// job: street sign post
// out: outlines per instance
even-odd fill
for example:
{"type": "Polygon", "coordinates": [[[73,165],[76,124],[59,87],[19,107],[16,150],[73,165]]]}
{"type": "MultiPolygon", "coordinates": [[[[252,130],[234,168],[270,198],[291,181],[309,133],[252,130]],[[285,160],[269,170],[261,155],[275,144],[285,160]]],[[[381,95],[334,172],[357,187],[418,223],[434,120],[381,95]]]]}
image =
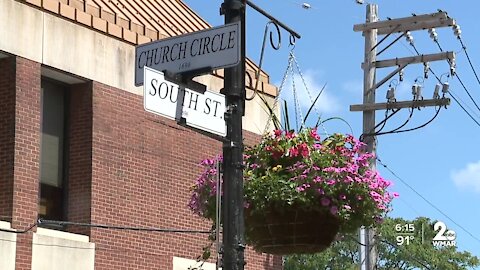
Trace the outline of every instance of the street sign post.
{"type": "Polygon", "coordinates": [[[181,85],[166,80],[163,72],[144,66],[144,107],[146,111],[150,112],[175,120],[177,117],[178,98],[183,96],[181,117],[185,119],[186,125],[224,137],[226,134],[226,128],[224,116],[225,110],[225,96],[221,94],[207,90],[203,94],[185,87],[183,94],[181,85]]]}
{"type": "Polygon", "coordinates": [[[176,74],[208,68],[213,69],[225,68],[235,66],[240,62],[240,24],[237,22],[205,30],[155,41],[137,46],[135,49],[135,85],[139,86],[143,84],[144,75],[143,77],[144,66],[150,67],[160,71],[168,71],[176,74]]]}

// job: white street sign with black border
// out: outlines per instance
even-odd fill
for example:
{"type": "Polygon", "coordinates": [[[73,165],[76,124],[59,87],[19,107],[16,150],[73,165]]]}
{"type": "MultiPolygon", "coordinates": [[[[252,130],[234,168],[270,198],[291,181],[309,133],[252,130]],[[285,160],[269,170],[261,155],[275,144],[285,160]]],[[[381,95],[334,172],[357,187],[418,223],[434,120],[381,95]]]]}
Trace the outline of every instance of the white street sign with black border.
{"type": "MultiPolygon", "coordinates": [[[[226,101],[225,103],[225,95],[207,90],[204,94],[186,88],[183,101],[182,114],[182,118],[185,118],[187,125],[207,132],[222,136],[226,136],[226,126],[224,117],[226,101]]],[[[146,111],[175,120],[176,119],[177,101],[180,91],[180,85],[166,80],[163,72],[144,66],[144,107],[146,111]]]]}

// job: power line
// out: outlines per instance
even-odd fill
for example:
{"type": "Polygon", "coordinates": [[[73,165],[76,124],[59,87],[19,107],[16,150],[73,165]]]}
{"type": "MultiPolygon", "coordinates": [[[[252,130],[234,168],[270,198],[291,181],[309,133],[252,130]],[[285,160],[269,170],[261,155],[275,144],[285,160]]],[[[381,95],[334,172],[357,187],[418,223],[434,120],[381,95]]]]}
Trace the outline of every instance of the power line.
{"type": "Polygon", "coordinates": [[[457,72],[456,71],[455,76],[458,80],[462,86],[464,90],[465,90],[469,97],[472,101],[478,110],[480,111],[480,108],[472,96],[459,76],[457,72]]]}
{"type": "MultiPolygon", "coordinates": [[[[468,90],[458,74],[458,72],[455,72],[454,75],[458,80],[467,94],[474,104],[479,111],[480,111],[480,108],[468,90]]],[[[463,43],[463,42],[459,36],[458,38],[466,55],[468,60],[477,80],[479,83],[480,85],[480,81],[474,68],[469,56],[463,43]]],[[[437,45],[440,51],[443,52],[443,50],[437,38],[434,41],[437,45]]],[[[451,64],[450,60],[449,62],[448,60],[449,64],[451,64]]]]}
{"type": "Polygon", "coordinates": [[[463,41],[459,35],[458,40],[460,41],[462,48],[464,51],[470,66],[475,76],[478,83],[480,84],[480,80],[474,67],[469,55],[467,51],[467,47],[465,46],[463,41]]]}
{"type": "MultiPolygon", "coordinates": [[[[454,100],[462,109],[477,125],[478,126],[480,127],[480,123],[472,116],[458,100],[457,98],[452,95],[453,93],[451,89],[450,89],[448,93],[451,95],[454,100]]],[[[428,69],[436,78],[438,82],[442,83],[440,79],[433,70],[429,67],[428,69]]],[[[414,49],[418,56],[420,54],[415,45],[416,44],[411,43],[410,44],[414,49]]],[[[457,74],[456,78],[460,80],[457,74]]],[[[465,86],[465,88],[464,89],[469,93],[465,86]]],[[[470,97],[472,96],[470,95],[469,95],[470,97]]]]}
{"type": "Polygon", "coordinates": [[[376,160],[386,169],[395,177],[399,180],[406,186],[433,208],[436,210],[454,224],[456,225],[465,232],[469,235],[475,240],[480,243],[480,239],[474,235],[469,231],[461,225],[451,218],[444,212],[434,204],[416,190],[393,171],[384,163],[377,156],[376,160]]]}
{"type": "Polygon", "coordinates": [[[450,90],[448,93],[454,100],[462,109],[466,114],[467,112],[467,114],[480,128],[480,123],[465,109],[453,94],[455,94],[450,90]]]}

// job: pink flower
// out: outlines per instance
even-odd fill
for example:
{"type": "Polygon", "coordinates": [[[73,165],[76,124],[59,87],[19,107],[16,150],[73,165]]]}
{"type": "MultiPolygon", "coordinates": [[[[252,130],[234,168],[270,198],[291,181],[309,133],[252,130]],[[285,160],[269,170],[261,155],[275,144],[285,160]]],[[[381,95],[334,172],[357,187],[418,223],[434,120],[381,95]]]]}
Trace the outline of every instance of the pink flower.
{"type": "Polygon", "coordinates": [[[289,154],[291,157],[295,157],[299,155],[299,151],[297,147],[293,147],[289,150],[289,154]]]}
{"type": "Polygon", "coordinates": [[[316,140],[318,140],[316,141],[320,140],[320,136],[317,134],[317,130],[316,129],[312,129],[310,132],[310,136],[316,140]]]}
{"type": "Polygon", "coordinates": [[[314,143],[313,148],[317,150],[322,148],[322,145],[320,144],[315,144],[314,143]]]}
{"type": "Polygon", "coordinates": [[[277,138],[281,136],[283,132],[282,130],[274,130],[274,134],[276,138],[277,136],[277,138]]]}
{"type": "Polygon", "coordinates": [[[298,148],[300,152],[302,157],[308,157],[310,153],[308,146],[306,143],[304,143],[300,145],[299,144],[298,148]]]}
{"type": "Polygon", "coordinates": [[[392,195],[394,198],[398,198],[400,196],[398,192],[393,192],[392,195]]]}
{"type": "Polygon", "coordinates": [[[340,197],[339,198],[342,200],[346,200],[347,196],[346,198],[346,195],[342,194],[338,196],[340,197]]]}
{"type": "Polygon", "coordinates": [[[326,183],[328,184],[326,185],[332,185],[336,184],[336,181],[332,179],[330,181],[329,179],[326,183]]]}
{"type": "Polygon", "coordinates": [[[291,139],[295,138],[296,136],[295,132],[291,131],[287,132],[286,133],[286,138],[291,139]]]}

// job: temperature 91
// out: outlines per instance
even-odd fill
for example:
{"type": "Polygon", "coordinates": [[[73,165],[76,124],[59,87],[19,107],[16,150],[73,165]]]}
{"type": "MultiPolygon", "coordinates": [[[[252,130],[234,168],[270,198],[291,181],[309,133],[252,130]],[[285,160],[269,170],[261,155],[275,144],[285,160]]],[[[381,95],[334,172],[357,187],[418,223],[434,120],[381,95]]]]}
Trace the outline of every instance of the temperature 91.
{"type": "Polygon", "coordinates": [[[409,245],[411,241],[415,240],[414,239],[414,236],[404,235],[397,235],[396,238],[396,242],[398,246],[401,246],[405,244],[405,245],[409,245]]]}

